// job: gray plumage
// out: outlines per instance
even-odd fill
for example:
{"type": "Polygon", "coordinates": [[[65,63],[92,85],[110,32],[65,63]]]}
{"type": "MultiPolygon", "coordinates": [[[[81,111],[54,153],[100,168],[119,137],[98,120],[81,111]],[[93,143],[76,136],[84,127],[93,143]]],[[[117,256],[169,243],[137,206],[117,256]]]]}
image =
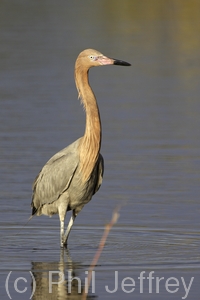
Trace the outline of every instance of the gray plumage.
{"type": "MultiPolygon", "coordinates": [[[[67,210],[75,210],[75,215],[82,209],[84,205],[90,201],[92,196],[97,192],[101,185],[103,177],[103,172],[104,168],[102,155],[100,154],[92,173],[91,173],[90,177],[86,182],[82,182],[81,175],[79,171],[80,166],[79,161],[78,148],[80,144],[81,138],[80,138],[67,147],[55,154],[44,166],[36,178],[33,184],[33,196],[32,207],[37,210],[37,214],[40,215],[45,204],[52,204],[62,196],[67,202],[67,210]]],[[[48,206],[49,211],[48,215],[52,215],[58,213],[58,212],[55,206],[48,206]]]]}

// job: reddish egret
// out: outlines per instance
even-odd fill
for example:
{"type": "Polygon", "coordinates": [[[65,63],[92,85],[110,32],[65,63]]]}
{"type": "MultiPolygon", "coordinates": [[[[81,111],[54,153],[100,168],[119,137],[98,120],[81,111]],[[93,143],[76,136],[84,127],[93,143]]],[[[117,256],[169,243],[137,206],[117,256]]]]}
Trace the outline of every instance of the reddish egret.
{"type": "Polygon", "coordinates": [[[107,65],[115,65],[130,66],[130,64],[120,60],[109,58],[97,51],[92,49],[88,49],[81,52],[78,57],[75,64],[75,81],[79,97],[85,109],[86,115],[86,123],[84,136],[80,138],[67,147],[55,154],[44,166],[36,178],[33,184],[32,211],[32,215],[40,216],[42,214],[50,216],[54,214],[59,214],[60,222],[60,241],[61,247],[67,244],[68,237],[74,221],[77,215],[90,200],[100,187],[102,182],[104,166],[103,162],[103,158],[100,153],[101,141],[101,124],[99,111],[96,99],[88,80],[88,72],[91,67],[107,65]],[[64,223],[66,212],[72,210],[72,215],[65,233],[64,231],[64,223]]]}

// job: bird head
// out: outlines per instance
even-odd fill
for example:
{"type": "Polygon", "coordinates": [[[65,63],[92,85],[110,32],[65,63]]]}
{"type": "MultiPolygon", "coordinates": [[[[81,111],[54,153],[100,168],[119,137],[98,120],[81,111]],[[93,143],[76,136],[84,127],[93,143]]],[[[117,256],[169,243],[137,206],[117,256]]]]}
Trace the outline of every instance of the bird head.
{"type": "Polygon", "coordinates": [[[86,49],[80,53],[77,59],[76,64],[80,64],[86,68],[88,69],[95,66],[114,65],[128,66],[132,65],[124,61],[112,58],[107,57],[98,51],[93,49],[86,49]]]}

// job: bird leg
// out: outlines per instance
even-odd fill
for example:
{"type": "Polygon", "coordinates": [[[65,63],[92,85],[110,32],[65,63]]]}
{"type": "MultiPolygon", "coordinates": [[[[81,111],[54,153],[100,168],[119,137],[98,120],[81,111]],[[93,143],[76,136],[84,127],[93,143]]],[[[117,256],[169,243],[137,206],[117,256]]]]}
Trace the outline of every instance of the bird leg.
{"type": "Polygon", "coordinates": [[[75,210],[72,210],[72,215],[70,219],[69,223],[64,236],[63,237],[63,245],[67,246],[65,245],[67,245],[67,241],[72,227],[75,219],[76,217],[76,215],[75,210]]]}
{"type": "Polygon", "coordinates": [[[64,239],[64,221],[60,221],[60,244],[62,248],[64,243],[64,241],[63,243],[64,239]]]}
{"type": "Polygon", "coordinates": [[[62,196],[58,199],[60,200],[61,203],[59,205],[58,210],[60,221],[60,243],[61,249],[64,245],[64,223],[67,210],[68,202],[69,201],[63,201],[64,200],[66,199],[62,199],[62,196]],[[61,201],[62,200],[62,202],[61,201]]]}

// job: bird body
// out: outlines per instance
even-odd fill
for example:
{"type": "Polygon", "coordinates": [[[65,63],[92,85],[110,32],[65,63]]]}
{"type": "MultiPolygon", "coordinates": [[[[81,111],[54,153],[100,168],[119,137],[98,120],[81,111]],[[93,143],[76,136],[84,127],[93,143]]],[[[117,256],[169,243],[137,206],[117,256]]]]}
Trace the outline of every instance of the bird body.
{"type": "Polygon", "coordinates": [[[89,84],[88,77],[88,72],[91,67],[96,66],[112,64],[129,66],[131,64],[121,61],[108,58],[96,50],[88,49],[81,52],[76,60],[75,69],[75,81],[79,97],[85,109],[86,115],[86,123],[84,135],[67,147],[57,153],[47,162],[38,175],[33,183],[32,212],[32,216],[44,214],[50,216],[54,214],[59,214],[60,222],[60,241],[61,247],[67,244],[67,240],[74,221],[77,215],[82,209],[91,199],[93,195],[97,192],[101,185],[103,177],[104,165],[103,157],[100,153],[102,131],[101,133],[101,123],[99,111],[95,96],[89,84]],[[72,210],[72,216],[69,222],[66,232],[64,234],[64,222],[66,214],[68,210],[72,210]]]}
{"type": "Polygon", "coordinates": [[[99,188],[102,182],[103,174],[103,157],[99,153],[99,157],[87,181],[83,182],[80,170],[80,159],[78,155],[78,150],[80,146],[82,138],[80,138],[67,147],[57,153],[46,163],[33,183],[34,201],[34,207],[37,208],[37,215],[45,214],[50,216],[58,213],[57,200],[61,198],[61,201],[65,201],[67,205],[67,210],[75,210],[76,214],[80,211],[85,204],[88,203],[99,188]]]}

